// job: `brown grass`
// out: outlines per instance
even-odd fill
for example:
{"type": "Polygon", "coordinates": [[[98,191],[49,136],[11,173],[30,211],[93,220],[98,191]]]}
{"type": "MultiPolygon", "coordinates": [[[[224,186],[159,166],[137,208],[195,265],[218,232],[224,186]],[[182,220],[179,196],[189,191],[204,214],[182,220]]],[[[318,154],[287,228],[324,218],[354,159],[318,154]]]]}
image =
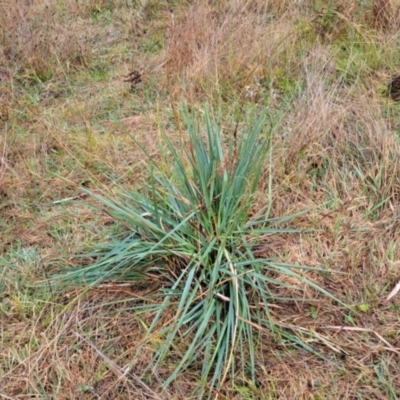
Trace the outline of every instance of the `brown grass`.
{"type": "Polygon", "coordinates": [[[372,22],[373,26],[379,29],[386,31],[390,31],[395,33],[399,30],[400,26],[400,5],[396,1],[390,0],[376,0],[373,2],[372,13],[372,22]]]}
{"type": "MultiPolygon", "coordinates": [[[[82,196],[81,187],[112,190],[114,181],[136,189],[147,175],[138,143],[168,168],[168,156],[160,150],[160,131],[175,135],[181,119],[176,105],[186,100],[193,109],[205,102],[222,106],[226,130],[230,134],[239,118],[239,128],[255,113],[270,112],[274,118],[272,175],[273,217],[309,210],[293,224],[305,231],[300,235],[262,238],[260,254],[278,257],[281,261],[331,269],[330,275],[307,272],[307,276],[356,309],[357,313],[346,310],[306,289],[301,302],[273,305],[273,315],[331,361],[283,345],[267,332],[260,332],[258,347],[258,373],[256,385],[241,377],[220,390],[219,399],[323,399],[396,399],[400,391],[398,355],[399,347],[397,297],[386,303],[386,297],[398,281],[400,173],[398,105],[379,94],[397,68],[399,13],[396,1],[370,1],[361,6],[343,0],[330,7],[323,2],[258,1],[182,2],[169,14],[169,2],[128,6],[126,1],[54,2],[0,1],[0,242],[0,394],[1,398],[114,399],[142,398],[187,399],[199,383],[196,367],[184,374],[163,394],[161,383],[175,365],[179,348],[171,352],[170,363],[146,376],[142,375],[153,348],[136,358],[136,347],[143,336],[148,316],[138,316],[126,310],[146,289],[131,284],[109,285],[87,291],[70,289],[60,292],[36,285],[48,275],[81,262],[75,255],[107,239],[119,229],[102,210],[92,209],[92,200],[82,196]],[[132,89],[122,78],[133,69],[144,71],[144,80],[132,89]],[[380,51],[370,52],[370,41],[380,51]],[[311,330],[317,338],[307,336],[311,330]]],[[[269,168],[260,187],[260,207],[265,205],[269,168]]],[[[289,289],[278,294],[299,297],[298,290],[289,289]]]]}

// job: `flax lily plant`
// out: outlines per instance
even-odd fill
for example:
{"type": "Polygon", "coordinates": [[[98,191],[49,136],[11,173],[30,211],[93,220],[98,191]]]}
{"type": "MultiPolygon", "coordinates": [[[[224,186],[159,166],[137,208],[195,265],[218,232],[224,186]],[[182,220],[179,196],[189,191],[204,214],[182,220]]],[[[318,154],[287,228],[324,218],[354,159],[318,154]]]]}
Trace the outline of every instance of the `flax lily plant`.
{"type": "MultiPolygon", "coordinates": [[[[291,230],[277,228],[280,222],[287,222],[296,217],[292,216],[271,220],[267,211],[254,213],[256,193],[265,162],[269,158],[271,129],[265,130],[266,123],[263,118],[254,122],[247,132],[234,137],[223,136],[220,126],[208,112],[204,112],[203,124],[184,111],[187,136],[178,147],[165,137],[173,168],[168,174],[149,158],[150,179],[144,191],[136,194],[124,190],[118,200],[107,195],[101,196],[94,195],[113,217],[130,230],[125,237],[104,245],[103,250],[87,255],[98,259],[93,264],[55,277],[57,281],[92,285],[108,281],[146,280],[156,277],[164,283],[149,309],[154,317],[146,328],[148,340],[156,333],[161,342],[154,354],[149,370],[155,370],[184,337],[190,338],[174,370],[165,383],[166,388],[181,372],[202,361],[201,381],[209,388],[218,387],[240,368],[254,379],[256,370],[255,333],[260,330],[278,332],[281,337],[286,334],[270,315],[270,304],[281,300],[274,295],[274,287],[286,285],[275,277],[283,274],[299,280],[328,297],[333,296],[297,272],[308,267],[283,264],[271,259],[259,258],[256,251],[260,238],[291,230]],[[174,315],[169,324],[165,324],[165,315],[174,315]]],[[[295,336],[287,334],[288,338],[308,349],[308,345],[295,336]]]]}

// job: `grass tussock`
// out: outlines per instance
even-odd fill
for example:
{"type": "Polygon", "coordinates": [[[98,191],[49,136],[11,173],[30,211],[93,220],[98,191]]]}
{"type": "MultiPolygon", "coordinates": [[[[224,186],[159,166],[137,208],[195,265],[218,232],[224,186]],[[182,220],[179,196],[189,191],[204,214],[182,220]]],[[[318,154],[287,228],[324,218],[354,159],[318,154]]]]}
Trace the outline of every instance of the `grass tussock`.
{"type": "MultiPolygon", "coordinates": [[[[258,210],[254,217],[248,217],[255,206],[255,193],[268,152],[270,133],[264,133],[262,121],[256,121],[247,133],[225,140],[216,120],[205,111],[204,122],[206,139],[201,138],[203,134],[195,119],[186,116],[185,125],[189,142],[178,147],[166,138],[173,169],[171,178],[150,159],[149,165],[156,170],[150,173],[151,184],[143,187],[144,195],[137,195],[124,191],[121,200],[96,196],[114,218],[128,228],[125,239],[118,235],[111,243],[86,257],[99,259],[89,266],[54,277],[55,282],[91,285],[125,280],[145,282],[149,279],[162,282],[161,300],[151,295],[150,311],[155,315],[146,335],[151,337],[155,331],[164,341],[150,363],[154,370],[165,359],[171,348],[179,348],[181,335],[192,337],[193,342],[183,353],[182,360],[165,383],[166,388],[183,372],[199,362],[199,353],[203,354],[201,380],[206,383],[211,377],[210,388],[221,387],[231,370],[235,371],[236,358],[246,353],[251,379],[255,380],[254,328],[276,333],[311,351],[307,344],[283,331],[273,320],[270,303],[289,300],[281,297],[273,290],[277,286],[295,293],[299,288],[306,292],[315,289],[327,297],[341,303],[321,287],[308,280],[304,272],[309,267],[282,263],[266,255],[259,243],[259,237],[275,236],[297,231],[289,229],[280,229],[279,225],[294,219],[296,215],[269,220],[269,208],[258,210]],[[165,315],[177,315],[169,322],[165,322],[165,315]]],[[[143,305],[131,309],[141,312],[143,305]]],[[[313,272],[322,272],[314,267],[313,272]]]]}
{"type": "Polygon", "coordinates": [[[212,5],[197,1],[184,13],[176,17],[172,15],[169,27],[169,37],[165,60],[165,85],[174,97],[176,89],[193,99],[206,98],[214,100],[216,96],[222,97],[227,101],[246,96],[251,97],[248,92],[252,90],[262,90],[264,82],[269,79],[276,62],[285,53],[285,42],[290,41],[293,34],[292,27],[288,25],[284,14],[280,16],[281,24],[271,25],[267,11],[268,5],[252,4],[212,5]]]}
{"type": "MultiPolygon", "coordinates": [[[[286,398],[397,398],[399,392],[397,295],[387,302],[386,298],[398,282],[399,250],[399,105],[391,94],[391,78],[399,74],[399,7],[396,1],[316,1],[178,2],[154,1],[14,2],[0,1],[0,397],[9,398],[161,398],[166,399],[195,398],[200,389],[212,397],[237,399],[286,398]],[[237,324],[236,345],[218,353],[211,326],[221,328],[231,320],[220,317],[220,326],[210,317],[205,331],[211,341],[195,342],[203,320],[196,314],[210,292],[200,274],[191,279],[192,303],[184,272],[189,263],[206,264],[186,254],[178,263],[171,252],[157,261],[147,259],[152,274],[144,281],[104,281],[99,287],[58,289],[53,285],[37,285],[62,271],[89,271],[97,256],[77,257],[102,244],[106,248],[125,236],[132,225],[122,227],[104,210],[92,207],[95,201],[80,188],[115,199],[121,190],[148,196],[157,185],[146,167],[143,148],[155,163],[153,172],[176,185],[182,174],[173,171],[174,154],[188,148],[189,133],[176,104],[187,102],[189,109],[220,109],[223,144],[235,134],[244,135],[255,116],[268,116],[272,131],[266,159],[242,221],[254,221],[261,211],[282,222],[275,233],[246,232],[256,259],[312,267],[296,271],[298,278],[280,271],[262,270],[262,279],[275,279],[268,287],[276,298],[297,299],[290,302],[267,301],[269,318],[264,318],[265,307],[257,307],[253,278],[238,274],[245,291],[252,323],[237,324]],[[310,281],[350,307],[346,309],[306,284],[310,281]],[[210,361],[215,353],[217,360],[231,360],[234,370],[210,361]],[[300,342],[319,353],[318,358],[296,346],[300,342]],[[135,83],[124,82],[128,73],[137,71],[135,83]],[[218,391],[211,388],[220,379],[225,382],[218,391]],[[182,285],[171,293],[171,281],[182,285]],[[287,215],[298,215],[290,222],[281,218],[287,215]],[[184,321],[178,307],[189,312],[184,321]],[[266,320],[278,328],[272,334],[266,320]]],[[[228,316],[235,289],[232,271],[229,280],[215,281],[217,290],[227,287],[215,303],[228,316]]],[[[188,157],[181,165],[189,182],[195,180],[188,157]]],[[[170,241],[175,233],[169,222],[161,220],[170,241]]],[[[171,208],[161,191],[162,206],[171,208]]],[[[230,265],[220,250],[224,267],[230,265]]]]}

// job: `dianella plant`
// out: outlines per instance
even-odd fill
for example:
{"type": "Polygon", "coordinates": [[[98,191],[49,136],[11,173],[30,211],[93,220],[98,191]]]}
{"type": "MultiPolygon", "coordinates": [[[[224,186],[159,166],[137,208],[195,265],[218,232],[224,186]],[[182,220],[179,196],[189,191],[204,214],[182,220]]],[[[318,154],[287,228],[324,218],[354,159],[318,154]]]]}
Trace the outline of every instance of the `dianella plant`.
{"type": "MultiPolygon", "coordinates": [[[[285,275],[330,297],[329,293],[300,274],[299,270],[307,267],[286,264],[260,255],[260,240],[291,230],[285,228],[279,229],[279,223],[287,223],[297,215],[269,219],[272,188],[263,196],[267,199],[264,209],[257,210],[256,202],[260,179],[271,173],[270,156],[272,127],[262,118],[257,119],[243,133],[223,134],[220,125],[209,111],[203,111],[201,118],[183,109],[185,132],[178,145],[164,135],[171,167],[166,171],[149,157],[148,162],[150,177],[144,190],[137,194],[123,189],[117,199],[108,195],[94,195],[115,219],[128,229],[124,237],[118,237],[111,243],[105,244],[101,250],[87,255],[98,260],[90,265],[55,277],[59,281],[90,285],[113,281],[140,281],[155,280],[162,283],[148,306],[152,316],[151,323],[146,326],[148,340],[157,335],[158,345],[147,371],[154,371],[167,359],[172,349],[181,348],[180,356],[164,385],[168,386],[179,374],[195,365],[200,368],[203,387],[216,388],[240,371],[254,379],[256,366],[255,344],[257,333],[269,331],[285,335],[285,331],[271,314],[270,303],[284,300],[275,295],[277,287],[285,285],[285,280],[276,278],[285,275]],[[185,347],[179,344],[187,337],[185,347]]],[[[293,335],[288,335],[299,345],[308,346],[293,335]]],[[[141,302],[136,311],[144,309],[141,302]]]]}

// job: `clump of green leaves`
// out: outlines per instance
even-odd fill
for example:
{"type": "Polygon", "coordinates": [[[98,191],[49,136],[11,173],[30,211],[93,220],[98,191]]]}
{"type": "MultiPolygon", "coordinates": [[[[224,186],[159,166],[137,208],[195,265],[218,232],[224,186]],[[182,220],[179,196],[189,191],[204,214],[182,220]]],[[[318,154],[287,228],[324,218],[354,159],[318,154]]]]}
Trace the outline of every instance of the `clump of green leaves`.
{"type": "Polygon", "coordinates": [[[165,173],[150,159],[150,180],[143,193],[124,192],[120,199],[96,196],[114,218],[130,228],[125,238],[106,245],[102,251],[87,255],[99,257],[93,264],[58,277],[56,279],[93,284],[105,281],[136,280],[150,279],[155,276],[164,282],[156,303],[152,297],[151,311],[154,317],[147,331],[149,337],[157,331],[157,337],[162,338],[149,369],[156,368],[185,336],[191,339],[175,369],[165,383],[167,387],[179,374],[202,358],[202,382],[210,387],[217,387],[232,373],[237,373],[239,355],[242,372],[255,378],[255,330],[271,330],[280,329],[273,323],[270,313],[270,302],[283,300],[274,295],[274,287],[286,285],[276,277],[285,274],[305,282],[329,296],[329,294],[296,272],[296,268],[307,268],[279,263],[271,259],[262,258],[257,251],[262,237],[290,231],[276,228],[280,222],[286,222],[295,216],[271,220],[266,210],[254,213],[257,187],[270,150],[270,130],[265,132],[264,118],[255,121],[247,134],[224,136],[220,127],[208,112],[204,112],[205,133],[201,130],[196,117],[191,117],[186,110],[184,114],[188,137],[178,146],[165,138],[173,166],[172,174],[165,173]],[[174,316],[166,326],[164,316],[174,316]]]}

